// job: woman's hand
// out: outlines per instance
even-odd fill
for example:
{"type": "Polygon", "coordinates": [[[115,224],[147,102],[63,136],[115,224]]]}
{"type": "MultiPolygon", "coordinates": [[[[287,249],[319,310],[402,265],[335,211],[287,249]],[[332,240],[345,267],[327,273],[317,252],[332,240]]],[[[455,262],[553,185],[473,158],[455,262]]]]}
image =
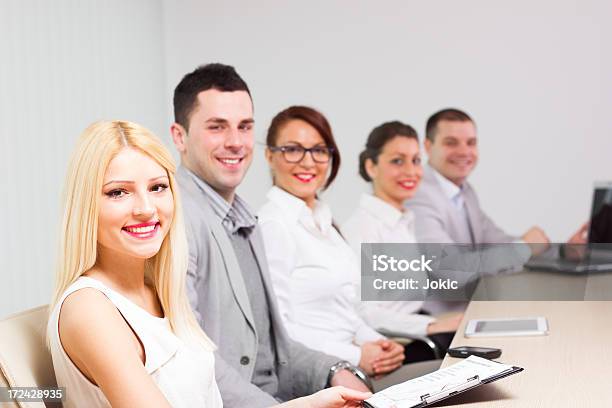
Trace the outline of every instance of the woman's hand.
{"type": "Polygon", "coordinates": [[[308,404],[304,407],[311,408],[345,408],[360,407],[362,401],[368,398],[372,395],[370,392],[363,392],[354,390],[340,386],[328,388],[306,397],[308,404]]]}
{"type": "Polygon", "coordinates": [[[395,370],[401,366],[405,357],[404,352],[404,348],[400,343],[386,339],[382,339],[375,342],[382,348],[382,353],[379,354],[374,361],[373,366],[373,370],[375,375],[385,374],[395,370]]]}
{"type": "Polygon", "coordinates": [[[402,365],[404,358],[404,349],[402,345],[394,341],[386,339],[382,339],[374,342],[366,342],[361,347],[361,357],[359,365],[368,375],[376,375],[388,373],[398,368],[402,365]]]}
{"type": "Polygon", "coordinates": [[[369,375],[374,375],[374,363],[383,351],[382,347],[376,342],[365,342],[361,347],[361,355],[359,363],[359,367],[363,370],[369,375]]]}

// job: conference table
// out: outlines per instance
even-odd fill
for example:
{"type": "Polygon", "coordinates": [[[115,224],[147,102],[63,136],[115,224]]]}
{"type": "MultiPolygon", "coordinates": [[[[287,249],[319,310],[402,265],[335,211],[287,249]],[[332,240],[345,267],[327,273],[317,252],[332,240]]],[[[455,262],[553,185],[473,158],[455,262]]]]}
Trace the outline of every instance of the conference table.
{"type": "MultiPolygon", "coordinates": [[[[603,274],[584,276],[564,275],[538,271],[524,271],[517,274],[493,276],[482,279],[478,285],[473,299],[490,299],[471,301],[451,346],[476,346],[502,348],[502,356],[496,360],[504,363],[523,367],[524,371],[441,402],[436,406],[457,407],[612,407],[612,302],[600,299],[612,299],[612,274],[603,274]],[[463,335],[468,320],[479,318],[527,317],[542,316],[548,320],[549,332],[545,336],[468,338],[463,335]],[[581,293],[584,300],[560,300],[570,298],[579,298],[581,293]],[[528,300],[502,300],[509,299],[530,299],[528,300]],[[532,300],[542,298],[551,300],[532,300]]],[[[445,356],[442,367],[457,363],[460,359],[445,356]]]]}

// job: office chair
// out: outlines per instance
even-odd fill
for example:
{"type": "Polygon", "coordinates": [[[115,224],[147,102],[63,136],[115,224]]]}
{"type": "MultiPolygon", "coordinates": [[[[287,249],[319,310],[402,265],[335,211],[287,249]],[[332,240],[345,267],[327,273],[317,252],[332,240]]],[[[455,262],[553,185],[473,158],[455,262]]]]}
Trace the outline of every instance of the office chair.
{"type": "MultiPolygon", "coordinates": [[[[0,322],[0,387],[57,387],[50,353],[46,345],[46,329],[48,318],[48,306],[44,305],[9,317],[0,322]]],[[[31,408],[62,407],[59,403],[21,402],[1,402],[0,406],[10,408],[31,408]]]]}

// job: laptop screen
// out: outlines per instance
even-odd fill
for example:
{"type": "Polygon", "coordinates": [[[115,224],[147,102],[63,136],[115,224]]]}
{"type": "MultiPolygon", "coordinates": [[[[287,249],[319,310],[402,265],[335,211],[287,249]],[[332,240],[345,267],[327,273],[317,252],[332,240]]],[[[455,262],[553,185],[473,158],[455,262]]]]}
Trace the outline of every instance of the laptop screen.
{"type": "MultiPolygon", "coordinates": [[[[594,190],[593,201],[589,231],[589,242],[591,249],[600,247],[594,244],[612,243],[612,183],[601,183],[596,185],[594,190]]],[[[610,245],[602,245],[600,249],[610,248],[610,245]]]]}

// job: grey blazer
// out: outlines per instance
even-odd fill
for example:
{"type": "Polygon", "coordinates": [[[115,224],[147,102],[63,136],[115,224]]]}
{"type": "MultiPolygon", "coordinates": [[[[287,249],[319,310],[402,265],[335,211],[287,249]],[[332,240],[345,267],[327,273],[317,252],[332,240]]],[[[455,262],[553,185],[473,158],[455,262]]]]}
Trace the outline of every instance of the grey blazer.
{"type": "MultiPolygon", "coordinates": [[[[414,197],[406,202],[407,207],[415,212],[415,224],[417,241],[423,243],[471,243],[471,238],[463,226],[465,221],[444,192],[430,166],[426,164],[422,181],[414,197]]],[[[515,241],[517,238],[506,233],[491,220],[480,207],[476,193],[468,182],[464,187],[464,198],[471,224],[476,244],[487,243],[503,243],[515,241]]]]}
{"type": "Polygon", "coordinates": [[[315,392],[325,387],[330,368],[339,359],[309,349],[290,339],[282,324],[268,273],[268,267],[260,231],[256,226],[249,239],[261,271],[263,283],[269,302],[272,330],[274,334],[272,342],[275,346],[279,386],[278,395],[271,396],[251,383],[257,351],[258,339],[248,296],[238,261],[231,242],[220,220],[214,212],[203,189],[197,183],[194,175],[181,166],[176,173],[183,201],[189,248],[189,266],[187,276],[187,292],[191,305],[202,328],[218,347],[216,354],[216,379],[226,408],[241,407],[267,407],[276,403],[275,398],[283,401],[315,392]]]}
{"type": "MultiPolygon", "coordinates": [[[[437,271],[434,277],[451,278],[460,282],[461,292],[456,292],[457,299],[463,299],[463,301],[448,301],[431,299],[425,303],[424,307],[434,314],[464,309],[480,276],[523,270],[523,265],[531,255],[531,251],[525,243],[515,243],[511,245],[499,245],[474,251],[465,248],[453,247],[445,247],[447,270],[443,272],[437,271]]],[[[465,228],[465,220],[462,214],[458,212],[442,188],[431,167],[426,164],[422,181],[414,197],[405,203],[406,207],[415,212],[415,226],[417,243],[471,244],[470,234],[465,228]]],[[[488,217],[480,207],[476,193],[468,182],[464,187],[464,198],[474,237],[475,244],[506,243],[517,241],[519,239],[504,232],[488,217]]]]}

